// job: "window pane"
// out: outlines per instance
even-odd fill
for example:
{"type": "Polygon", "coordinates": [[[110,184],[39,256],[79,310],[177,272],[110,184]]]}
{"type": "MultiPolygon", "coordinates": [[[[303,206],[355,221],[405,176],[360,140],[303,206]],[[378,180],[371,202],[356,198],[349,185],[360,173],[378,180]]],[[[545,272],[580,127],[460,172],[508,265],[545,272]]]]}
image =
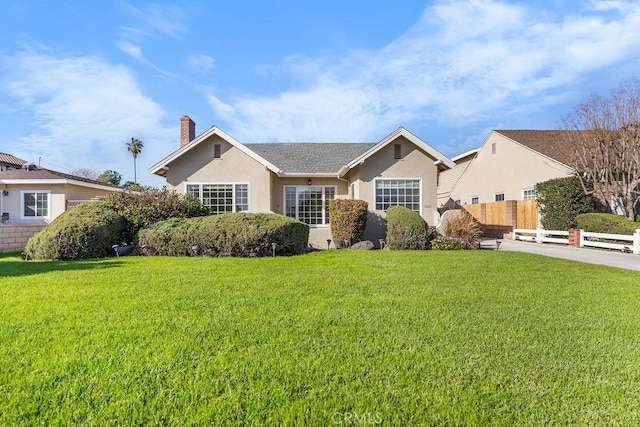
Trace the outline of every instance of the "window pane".
{"type": "Polygon", "coordinates": [[[202,201],[203,205],[210,208],[213,214],[218,214],[230,212],[233,212],[233,184],[202,184],[202,201]]]}
{"type": "Polygon", "coordinates": [[[239,212],[248,210],[248,184],[236,184],[235,188],[236,200],[236,212],[239,212]]]}
{"type": "Polygon", "coordinates": [[[403,206],[419,213],[421,203],[420,196],[420,184],[419,180],[399,180],[377,180],[375,189],[376,199],[376,210],[382,210],[386,211],[389,206],[403,206]]]}
{"type": "Polygon", "coordinates": [[[285,215],[296,219],[296,187],[285,187],[285,215]]]}
{"type": "Polygon", "coordinates": [[[198,184],[187,184],[186,189],[186,193],[200,199],[200,185],[198,184]]]}
{"type": "Polygon", "coordinates": [[[23,216],[28,217],[48,217],[49,215],[48,205],[49,197],[48,193],[41,193],[24,193],[24,201],[23,199],[24,207],[23,216]]]}

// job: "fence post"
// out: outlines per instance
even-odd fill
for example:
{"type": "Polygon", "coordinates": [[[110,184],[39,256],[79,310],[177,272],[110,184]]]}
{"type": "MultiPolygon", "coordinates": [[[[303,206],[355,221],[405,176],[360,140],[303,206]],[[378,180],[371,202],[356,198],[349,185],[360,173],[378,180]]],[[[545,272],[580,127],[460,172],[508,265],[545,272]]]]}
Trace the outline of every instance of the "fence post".
{"type": "Polygon", "coordinates": [[[537,228],[536,231],[536,243],[543,243],[542,238],[543,240],[543,235],[542,231],[544,231],[540,228],[537,228]]]}
{"type": "Polygon", "coordinates": [[[584,247],[584,230],[580,229],[578,230],[579,234],[579,247],[584,247]]]}
{"type": "Polygon", "coordinates": [[[582,236],[581,230],[577,229],[569,229],[568,232],[568,245],[570,246],[577,247],[581,247],[582,245],[581,235],[582,236]]]}
{"type": "Polygon", "coordinates": [[[636,229],[633,236],[633,254],[637,254],[636,255],[640,254],[640,229],[636,229]]]}

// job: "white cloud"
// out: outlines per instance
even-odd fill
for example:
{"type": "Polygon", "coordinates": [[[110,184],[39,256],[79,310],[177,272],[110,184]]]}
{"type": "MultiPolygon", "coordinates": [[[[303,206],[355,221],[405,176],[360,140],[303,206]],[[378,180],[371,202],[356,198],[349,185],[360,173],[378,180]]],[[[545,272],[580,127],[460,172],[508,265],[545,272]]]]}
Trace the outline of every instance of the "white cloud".
{"type": "Polygon", "coordinates": [[[270,96],[243,95],[222,100],[219,94],[210,93],[208,98],[213,109],[226,123],[230,132],[242,140],[273,139],[307,140],[333,138],[355,140],[378,138],[403,123],[432,120],[451,127],[468,125],[490,117],[501,117],[512,113],[514,103],[521,114],[556,100],[565,99],[586,76],[622,62],[636,60],[640,45],[640,9],[632,7],[632,2],[602,1],[563,14],[494,0],[437,1],[426,9],[415,26],[379,51],[354,52],[346,57],[307,58],[298,55],[284,58],[279,69],[265,66],[259,68],[260,74],[284,72],[302,82],[302,88],[270,96]]]}
{"type": "MultiPolygon", "coordinates": [[[[120,171],[128,179],[133,179],[131,155],[126,150],[125,144],[132,136],[145,141],[145,150],[153,160],[171,150],[173,129],[164,129],[160,122],[165,113],[160,106],[143,94],[131,71],[126,67],[109,64],[98,58],[59,54],[37,51],[24,52],[0,59],[5,72],[0,79],[0,92],[18,102],[19,108],[32,117],[30,133],[8,148],[26,157],[36,159],[41,156],[52,164],[62,165],[70,169],[86,167],[98,170],[113,169],[120,171]]],[[[142,171],[141,164],[139,160],[137,170],[142,171]]]]}
{"type": "Polygon", "coordinates": [[[186,67],[192,70],[201,74],[205,74],[214,69],[216,64],[215,63],[215,59],[209,56],[201,54],[193,54],[186,57],[185,63],[186,67]]]}
{"type": "Polygon", "coordinates": [[[140,26],[154,32],[158,31],[175,38],[181,38],[186,31],[184,23],[185,17],[182,9],[174,5],[170,5],[150,4],[143,10],[123,1],[117,3],[127,12],[134,17],[140,26]]]}

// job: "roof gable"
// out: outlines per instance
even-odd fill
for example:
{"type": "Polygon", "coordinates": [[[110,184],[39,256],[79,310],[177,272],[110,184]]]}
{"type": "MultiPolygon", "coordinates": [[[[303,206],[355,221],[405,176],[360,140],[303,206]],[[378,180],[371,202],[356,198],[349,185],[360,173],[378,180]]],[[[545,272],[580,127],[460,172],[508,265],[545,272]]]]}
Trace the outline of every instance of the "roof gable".
{"type": "Polygon", "coordinates": [[[575,139],[569,137],[577,131],[561,130],[495,130],[495,132],[504,136],[532,150],[563,164],[569,166],[572,162],[575,139]]]}
{"type": "MultiPolygon", "coordinates": [[[[441,163],[451,168],[455,167],[455,163],[448,158],[443,154],[431,146],[426,143],[403,127],[399,127],[399,128],[380,141],[364,153],[357,157],[347,164],[347,170],[361,163],[388,145],[402,136],[435,159],[437,163],[441,163]]],[[[342,173],[346,173],[345,169],[342,173]]]]}

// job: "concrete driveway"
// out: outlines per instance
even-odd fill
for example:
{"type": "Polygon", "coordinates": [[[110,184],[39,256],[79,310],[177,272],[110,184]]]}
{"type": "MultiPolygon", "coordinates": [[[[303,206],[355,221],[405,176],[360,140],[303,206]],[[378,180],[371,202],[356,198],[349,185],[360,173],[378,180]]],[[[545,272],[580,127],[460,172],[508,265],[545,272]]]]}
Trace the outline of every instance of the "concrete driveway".
{"type": "Polygon", "coordinates": [[[627,254],[619,251],[611,251],[596,249],[571,247],[564,245],[548,244],[550,243],[541,244],[530,242],[507,240],[501,240],[500,250],[527,252],[546,256],[571,260],[588,263],[604,265],[626,269],[640,271],[640,255],[627,254]]]}

